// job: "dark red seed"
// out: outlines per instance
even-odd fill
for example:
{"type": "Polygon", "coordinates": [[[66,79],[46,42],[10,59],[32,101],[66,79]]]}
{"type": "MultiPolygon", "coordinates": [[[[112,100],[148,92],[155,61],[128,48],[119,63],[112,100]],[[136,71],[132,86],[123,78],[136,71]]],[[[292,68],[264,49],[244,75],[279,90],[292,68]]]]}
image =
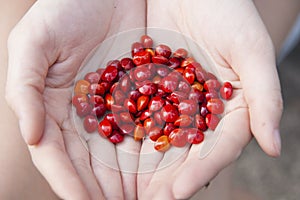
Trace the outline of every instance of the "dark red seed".
{"type": "Polygon", "coordinates": [[[152,57],[152,62],[156,64],[164,64],[164,65],[168,64],[169,61],[168,58],[165,57],[161,55],[157,55],[152,57]]]}
{"type": "Polygon", "coordinates": [[[90,72],[86,74],[84,78],[86,80],[92,84],[94,83],[98,83],[100,79],[100,77],[99,73],[95,72],[90,72]]]}
{"type": "Polygon", "coordinates": [[[194,128],[191,128],[186,130],[187,134],[187,142],[191,144],[199,144],[204,140],[204,136],[203,132],[199,130],[194,128]]]}
{"type": "Polygon", "coordinates": [[[201,103],[205,101],[205,97],[204,93],[203,93],[197,89],[192,89],[192,90],[189,94],[188,99],[196,101],[197,103],[201,103]]]}
{"type": "Polygon", "coordinates": [[[185,131],[182,129],[178,128],[176,129],[175,129],[170,133],[169,138],[170,143],[174,146],[179,147],[184,147],[186,145],[187,141],[187,137],[185,131]]]}
{"type": "Polygon", "coordinates": [[[98,121],[95,116],[91,115],[87,115],[84,120],[83,125],[84,123],[84,127],[86,131],[86,132],[91,133],[97,130],[98,122],[98,121]]]}
{"type": "Polygon", "coordinates": [[[207,101],[211,99],[218,98],[219,98],[218,92],[214,90],[210,90],[209,92],[205,92],[204,94],[207,101]]]}
{"type": "Polygon", "coordinates": [[[92,109],[92,108],[89,103],[85,102],[83,102],[79,103],[76,107],[76,111],[78,116],[80,117],[84,117],[90,113],[92,109]]]}
{"type": "Polygon", "coordinates": [[[200,111],[200,115],[204,117],[206,117],[206,116],[209,112],[206,106],[206,104],[204,105],[202,107],[202,105],[199,107],[200,111]]]}
{"type": "Polygon", "coordinates": [[[96,104],[92,107],[91,114],[94,115],[99,119],[104,115],[107,109],[104,103],[99,103],[101,104],[96,104]]]}
{"type": "Polygon", "coordinates": [[[110,90],[112,84],[107,82],[100,82],[99,84],[104,87],[106,93],[107,92],[110,90]]]}
{"type": "Polygon", "coordinates": [[[121,134],[120,131],[116,130],[114,130],[109,138],[110,142],[115,143],[113,144],[117,144],[123,142],[124,138],[124,135],[121,134]]]}
{"type": "Polygon", "coordinates": [[[143,44],[139,42],[136,42],[132,44],[131,48],[132,58],[136,53],[144,51],[144,49],[143,44]]]}
{"type": "Polygon", "coordinates": [[[141,94],[149,96],[155,94],[157,92],[157,88],[158,89],[156,84],[152,83],[148,83],[146,84],[145,84],[138,89],[141,94]]]}
{"type": "Polygon", "coordinates": [[[130,90],[129,97],[129,98],[133,100],[133,101],[137,101],[140,96],[142,96],[142,94],[137,90],[132,90],[131,92],[130,90]]]}
{"type": "Polygon", "coordinates": [[[148,105],[149,100],[149,96],[143,95],[139,97],[137,101],[137,110],[140,111],[145,109],[148,105]]]}
{"type": "Polygon", "coordinates": [[[108,66],[112,66],[117,68],[119,70],[117,71],[122,70],[121,64],[119,60],[112,60],[108,62],[107,65],[108,66]]]}
{"type": "Polygon", "coordinates": [[[177,58],[173,57],[169,59],[169,63],[168,64],[169,68],[174,69],[179,67],[180,65],[180,60],[177,58]]]}
{"type": "Polygon", "coordinates": [[[150,80],[152,74],[151,73],[149,69],[146,65],[142,65],[144,66],[140,66],[134,69],[134,76],[135,80],[141,82],[146,80],[150,80]]]}
{"type": "Polygon", "coordinates": [[[196,113],[198,109],[198,105],[196,101],[192,100],[183,100],[183,101],[179,103],[178,108],[179,112],[182,114],[188,115],[192,115],[196,114],[196,113]]]}
{"type": "Polygon", "coordinates": [[[190,91],[191,87],[189,83],[185,80],[181,81],[180,81],[178,85],[178,91],[183,92],[189,93],[188,92],[190,91]]]}
{"type": "Polygon", "coordinates": [[[104,95],[105,91],[105,88],[101,85],[97,83],[94,83],[90,85],[88,89],[89,90],[89,94],[92,95],[104,95]]]}
{"type": "Polygon", "coordinates": [[[109,121],[107,120],[103,120],[99,123],[98,127],[98,131],[100,135],[104,137],[108,137],[112,132],[112,127],[109,121]]]}
{"type": "Polygon", "coordinates": [[[150,100],[149,105],[148,107],[150,112],[158,111],[159,110],[164,106],[165,102],[161,97],[157,96],[155,97],[154,97],[150,100]]]}
{"type": "Polygon", "coordinates": [[[167,45],[161,44],[162,45],[158,45],[155,49],[155,53],[156,55],[160,55],[164,57],[169,58],[171,54],[171,50],[167,45]]]}
{"type": "Polygon", "coordinates": [[[124,75],[120,81],[119,82],[119,86],[120,90],[124,92],[125,93],[127,93],[130,89],[132,85],[132,84],[128,75],[124,75]]]}
{"type": "Polygon", "coordinates": [[[151,59],[151,56],[149,52],[145,51],[140,51],[142,52],[138,52],[134,55],[133,60],[134,64],[138,66],[145,64],[146,64],[150,63],[151,59]]]}
{"type": "Polygon", "coordinates": [[[163,132],[161,128],[159,127],[155,127],[157,126],[153,127],[150,129],[148,134],[150,139],[153,141],[156,141],[159,137],[163,135],[163,132]]]}
{"type": "Polygon", "coordinates": [[[195,70],[195,74],[196,78],[199,83],[204,83],[207,79],[207,74],[205,70],[201,68],[196,68],[195,70]]]}
{"type": "Polygon", "coordinates": [[[104,119],[109,121],[112,126],[112,129],[116,130],[117,128],[118,130],[117,120],[118,122],[118,117],[116,116],[119,116],[112,113],[109,113],[105,115],[104,119]]]}
{"type": "Polygon", "coordinates": [[[124,107],[127,109],[128,109],[129,112],[134,114],[135,113],[137,112],[137,106],[135,102],[136,101],[134,101],[131,99],[125,99],[124,103],[124,107]]]}
{"type": "Polygon", "coordinates": [[[218,116],[213,114],[207,114],[205,118],[205,121],[209,129],[214,130],[215,130],[215,129],[217,126],[220,120],[218,116]]]}
{"type": "Polygon", "coordinates": [[[169,94],[167,93],[163,90],[160,88],[158,88],[157,93],[156,92],[155,96],[164,97],[165,97],[169,94]]]}
{"type": "Polygon", "coordinates": [[[185,68],[184,72],[183,73],[183,77],[186,78],[184,79],[188,81],[188,83],[193,84],[193,83],[195,80],[195,76],[194,72],[190,69],[185,68]]]}
{"type": "Polygon", "coordinates": [[[208,127],[207,126],[205,120],[205,118],[199,114],[196,114],[195,117],[195,127],[202,131],[206,131],[208,127]]]}
{"type": "Polygon", "coordinates": [[[143,35],[142,37],[141,35],[140,41],[144,47],[145,48],[152,48],[153,44],[153,41],[151,37],[147,35],[143,35]]]}
{"type": "Polygon", "coordinates": [[[175,123],[166,123],[164,128],[163,131],[164,135],[169,136],[169,135],[173,130],[177,128],[174,124],[175,123]]]}
{"type": "Polygon", "coordinates": [[[233,88],[230,82],[224,82],[221,88],[220,89],[220,95],[223,99],[227,100],[231,98],[233,92],[233,88]]]}
{"type": "Polygon", "coordinates": [[[107,66],[103,73],[102,72],[101,80],[105,81],[106,82],[111,82],[115,80],[117,78],[118,74],[118,69],[114,66],[107,66]]]}
{"type": "Polygon", "coordinates": [[[120,80],[126,73],[127,72],[123,71],[123,69],[120,71],[118,71],[118,75],[116,79],[114,80],[116,81],[120,80]]]}
{"type": "Polygon", "coordinates": [[[142,122],[143,121],[150,117],[152,114],[149,110],[144,110],[139,118],[142,122]]]}
{"type": "Polygon", "coordinates": [[[111,94],[113,94],[114,90],[118,87],[119,83],[120,82],[116,82],[112,84],[110,89],[109,92],[111,94]]]}
{"type": "Polygon", "coordinates": [[[122,58],[120,62],[122,67],[124,70],[130,70],[135,67],[135,66],[132,59],[130,58],[123,58],[123,60],[122,58]]]}
{"type": "Polygon", "coordinates": [[[163,77],[167,76],[170,72],[170,70],[166,67],[158,67],[156,72],[159,76],[163,77]]]}
{"type": "Polygon", "coordinates": [[[222,114],[224,111],[224,104],[222,100],[218,99],[210,99],[207,103],[207,109],[213,114],[222,114]]]}
{"type": "Polygon", "coordinates": [[[166,105],[162,108],[161,113],[161,118],[166,122],[173,122],[178,118],[179,114],[177,108],[175,106],[168,104],[170,105],[166,105]]]}
{"type": "Polygon", "coordinates": [[[187,93],[178,91],[175,91],[171,93],[167,98],[167,100],[168,100],[174,103],[178,104],[182,101],[187,98],[187,93]]]}

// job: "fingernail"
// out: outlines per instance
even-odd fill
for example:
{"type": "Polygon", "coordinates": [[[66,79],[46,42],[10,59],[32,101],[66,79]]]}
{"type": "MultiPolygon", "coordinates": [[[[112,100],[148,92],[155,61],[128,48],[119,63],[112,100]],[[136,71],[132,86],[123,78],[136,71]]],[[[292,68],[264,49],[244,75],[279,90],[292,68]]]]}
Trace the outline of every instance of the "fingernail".
{"type": "Polygon", "coordinates": [[[281,152],[281,140],[280,133],[278,129],[277,128],[274,132],[274,146],[276,150],[278,156],[280,156],[281,152]]]}

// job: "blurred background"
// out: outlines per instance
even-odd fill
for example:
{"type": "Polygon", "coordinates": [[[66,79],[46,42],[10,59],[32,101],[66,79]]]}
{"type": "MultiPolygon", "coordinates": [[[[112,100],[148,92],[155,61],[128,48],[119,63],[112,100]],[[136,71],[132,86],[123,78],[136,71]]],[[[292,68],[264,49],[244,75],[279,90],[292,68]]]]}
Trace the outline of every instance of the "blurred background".
{"type": "Polygon", "coordinates": [[[300,140],[300,60],[300,43],[298,45],[283,61],[279,66],[279,73],[281,81],[284,103],[284,111],[281,123],[282,149],[281,157],[276,159],[268,157],[264,153],[259,147],[254,139],[247,147],[239,159],[234,165],[234,186],[252,193],[259,199],[266,200],[300,200],[300,140]]]}

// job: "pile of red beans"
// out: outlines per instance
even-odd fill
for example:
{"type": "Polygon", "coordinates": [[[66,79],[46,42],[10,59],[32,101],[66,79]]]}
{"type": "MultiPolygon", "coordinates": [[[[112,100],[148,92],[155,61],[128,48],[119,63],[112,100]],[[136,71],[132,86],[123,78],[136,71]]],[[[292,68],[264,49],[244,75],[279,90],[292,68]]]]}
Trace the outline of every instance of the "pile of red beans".
{"type": "Polygon", "coordinates": [[[131,49],[132,58],[124,58],[117,60],[110,61],[105,68],[100,68],[95,72],[86,73],[84,79],[76,82],[72,102],[76,109],[77,115],[83,119],[83,125],[86,132],[91,133],[97,131],[101,136],[106,138],[115,144],[122,142],[125,135],[131,135],[137,142],[147,137],[154,142],[154,148],[159,151],[163,152],[169,149],[171,145],[178,147],[183,147],[187,144],[200,144],[204,139],[204,132],[208,129],[215,130],[220,120],[220,116],[224,111],[224,104],[222,99],[227,100],[231,98],[233,91],[232,85],[228,82],[221,84],[213,74],[204,70],[200,63],[196,62],[194,58],[190,57],[185,49],[180,48],[173,52],[167,45],[161,44],[153,48],[153,39],[144,34],[139,42],[133,43],[131,49]]]}

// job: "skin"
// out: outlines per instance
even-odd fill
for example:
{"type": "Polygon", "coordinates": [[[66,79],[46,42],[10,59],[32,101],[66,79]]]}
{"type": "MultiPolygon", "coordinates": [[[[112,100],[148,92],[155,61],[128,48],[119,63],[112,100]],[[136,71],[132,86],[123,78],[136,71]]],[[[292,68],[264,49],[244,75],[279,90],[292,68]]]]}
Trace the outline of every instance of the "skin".
{"type": "MultiPolygon", "coordinates": [[[[185,198],[191,195],[213,177],[225,166],[236,158],[242,149],[251,138],[250,131],[260,133],[252,130],[254,125],[240,128],[245,131],[237,137],[233,132],[221,134],[238,141],[230,150],[224,159],[215,161],[213,157],[218,157],[223,146],[227,147],[226,141],[220,141],[215,149],[207,159],[190,163],[190,171],[200,166],[203,170],[207,170],[209,162],[214,162],[214,168],[199,182],[190,180],[189,176],[180,176],[180,171],[176,170],[177,179],[184,185],[189,186],[186,191],[177,190],[174,176],[169,181],[165,181],[166,177],[161,170],[147,177],[143,175],[138,177],[139,192],[136,191],[136,177],[123,173],[119,173],[101,166],[97,166],[97,173],[90,173],[94,166],[90,164],[89,156],[72,132],[74,130],[68,114],[58,114],[70,112],[70,97],[74,73],[67,73],[66,77],[56,76],[60,73],[73,71],[68,67],[70,63],[78,67],[91,49],[98,43],[110,35],[122,30],[145,26],[144,18],[130,16],[122,17],[127,6],[135,5],[142,17],[145,5],[139,1],[135,1],[126,5],[118,4],[119,12],[112,14],[113,6],[111,2],[107,1],[105,11],[97,6],[86,5],[79,7],[79,2],[56,6],[57,2],[49,1],[43,1],[34,5],[17,26],[11,34],[9,43],[10,67],[7,86],[7,100],[20,120],[20,128],[27,144],[34,144],[39,141],[38,145],[28,147],[35,165],[60,197],[66,199],[77,199],[98,198],[102,195],[112,198],[123,198],[134,199],[137,193],[141,198],[154,197],[180,197],[185,198]],[[100,15],[97,11],[101,12],[100,20],[95,23],[101,25],[101,30],[94,26],[92,18],[100,15]],[[108,186],[116,186],[111,189],[101,181],[106,179],[114,181],[108,186]],[[53,94],[63,95],[67,100],[55,99],[53,94]],[[71,33],[59,31],[63,29],[74,28],[71,33]],[[37,31],[32,31],[35,23],[40,25],[37,31]],[[120,189],[121,195],[115,197],[116,189],[120,189]],[[77,23],[81,23],[80,30],[76,31],[77,23]],[[39,106],[31,106],[31,101],[36,102],[39,106]],[[161,189],[155,190],[158,182],[161,189]],[[71,9],[83,11],[74,13],[71,9]],[[22,86],[19,80],[26,80],[22,86]],[[58,45],[53,47],[53,40],[58,45]],[[58,109],[61,105],[65,110],[58,109]],[[21,43],[24,48],[19,48],[21,43]],[[122,183],[127,186],[122,188],[122,183]],[[34,110],[38,107],[43,109],[34,110]],[[83,46],[82,41],[86,42],[83,46]],[[154,192],[158,195],[153,196],[154,192]]],[[[12,27],[26,11],[32,2],[18,3],[11,9],[17,12],[0,12],[6,17],[12,15],[4,22],[8,24],[5,29],[1,30],[1,55],[5,58],[0,60],[4,71],[1,75],[1,109],[5,115],[1,114],[1,133],[8,140],[0,146],[14,154],[9,157],[1,153],[1,158],[5,161],[6,167],[1,169],[13,169],[14,173],[1,173],[4,192],[0,192],[1,199],[15,198],[38,199],[51,199],[55,198],[46,182],[34,168],[24,143],[18,135],[17,120],[8,108],[4,101],[4,84],[6,77],[6,50],[5,43],[8,34],[12,27]],[[33,190],[24,190],[23,184],[32,185],[33,190]],[[21,196],[10,197],[17,190],[21,196]],[[13,143],[17,146],[13,148],[6,143],[13,143]],[[20,177],[28,182],[19,181],[20,177]],[[14,157],[22,158],[16,161],[14,157]],[[24,173],[23,168],[29,169],[24,173]]],[[[216,47],[219,51],[216,56],[212,47],[205,47],[216,61],[218,67],[227,73],[228,80],[235,80],[234,85],[237,90],[234,100],[242,107],[231,112],[236,114],[226,117],[233,118],[239,116],[248,117],[249,99],[244,99],[241,95],[244,88],[239,75],[249,73],[242,69],[248,66],[240,56],[234,57],[239,50],[247,55],[246,48],[238,49],[239,42],[235,45],[236,49],[229,51],[226,47],[226,41],[222,41],[216,47]]],[[[158,19],[151,14],[160,10],[157,3],[149,0],[148,7],[149,18],[148,25],[169,28],[180,31],[193,38],[202,45],[204,39],[192,36],[204,30],[191,30],[179,23],[174,23],[176,16],[171,12],[162,12],[170,15],[158,19]]],[[[270,48],[271,54],[262,60],[257,58],[256,63],[267,67],[266,72],[274,68],[274,57],[273,48],[267,35],[267,41],[259,41],[270,48]]],[[[262,135],[261,144],[270,155],[278,155],[271,144],[272,138],[272,131],[268,130],[262,135]]],[[[174,172],[177,167],[183,168],[191,159],[198,147],[193,147],[187,155],[164,173],[169,174],[174,172]]],[[[277,38],[273,37],[275,28],[270,25],[266,19],[267,26],[274,41],[278,50],[284,34],[277,38]]],[[[219,4],[214,7],[214,0],[208,5],[206,1],[202,11],[214,11],[219,4]]],[[[250,21],[257,22],[265,35],[265,29],[256,15],[250,21]]],[[[248,12],[252,11],[256,12],[252,4],[246,6],[243,0],[242,5],[248,12]]],[[[170,5],[178,5],[177,1],[170,3],[163,3],[161,8],[170,9],[170,5]]],[[[283,27],[279,30],[287,32],[286,24],[278,23],[277,27],[283,27]]],[[[178,13],[189,15],[186,9],[178,13]]],[[[263,20],[269,15],[262,11],[263,20]]],[[[257,71],[250,67],[252,76],[257,71]]],[[[199,1],[196,5],[202,7],[203,1],[199,1]]],[[[259,74],[262,80],[264,73],[260,70],[259,74]]],[[[274,88],[278,86],[278,81],[276,77],[274,88]]],[[[211,37],[204,38],[212,40],[217,38],[211,37]]],[[[249,81],[257,79],[250,76],[249,81]]],[[[242,38],[248,40],[247,35],[242,38]]],[[[6,11],[5,6],[0,6],[6,11]]],[[[130,142],[125,141],[125,146],[130,142]]],[[[274,113],[280,113],[280,109],[274,113]]],[[[196,7],[192,6],[188,10],[196,7]]]]}

